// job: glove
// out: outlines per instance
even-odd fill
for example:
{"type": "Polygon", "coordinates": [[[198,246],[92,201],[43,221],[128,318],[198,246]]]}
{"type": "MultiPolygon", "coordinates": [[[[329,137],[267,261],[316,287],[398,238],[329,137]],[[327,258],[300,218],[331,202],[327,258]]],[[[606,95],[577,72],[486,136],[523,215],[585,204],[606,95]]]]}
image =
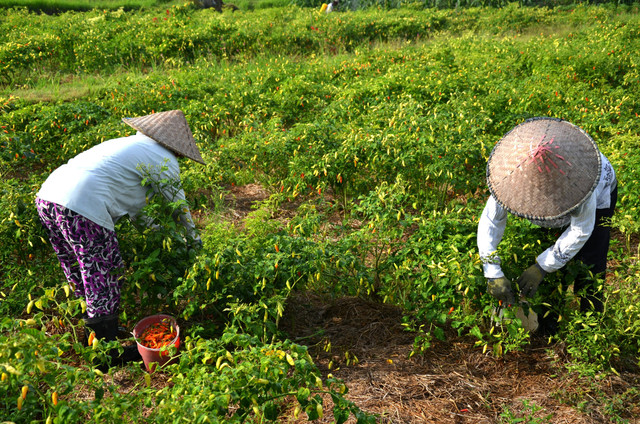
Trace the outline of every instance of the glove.
{"type": "Polygon", "coordinates": [[[193,249],[198,250],[202,249],[203,245],[203,241],[202,241],[199,236],[197,239],[195,239],[191,245],[193,249]]]}
{"type": "Polygon", "coordinates": [[[185,240],[186,246],[188,250],[193,250],[198,251],[203,248],[203,243],[200,237],[196,233],[195,237],[191,238],[185,238],[185,240]]]}
{"type": "Polygon", "coordinates": [[[540,284],[544,278],[546,276],[547,272],[543,270],[537,262],[535,264],[527,268],[519,278],[517,282],[521,292],[525,297],[533,297],[536,293],[540,284]]]}
{"type": "Polygon", "coordinates": [[[489,279],[487,280],[488,292],[495,298],[501,301],[506,306],[515,304],[515,298],[511,286],[511,281],[505,277],[499,277],[501,278],[489,279]]]}

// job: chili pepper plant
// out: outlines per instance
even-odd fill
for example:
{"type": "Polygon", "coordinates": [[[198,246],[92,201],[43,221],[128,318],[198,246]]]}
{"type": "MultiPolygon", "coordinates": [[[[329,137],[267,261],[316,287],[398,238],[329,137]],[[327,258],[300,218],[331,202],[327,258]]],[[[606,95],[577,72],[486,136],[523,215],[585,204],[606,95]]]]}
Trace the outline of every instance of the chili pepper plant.
{"type": "MultiPolygon", "coordinates": [[[[476,246],[477,223],[489,193],[485,181],[485,164],[495,143],[516,124],[536,115],[568,119],[589,133],[617,170],[620,203],[613,219],[608,275],[601,282],[606,313],[599,315],[579,312],[571,286],[577,264],[548,277],[560,326],[552,344],[563,347],[571,360],[561,364],[588,377],[620,372],[639,362],[638,245],[637,135],[640,131],[638,5],[606,4],[548,8],[511,4],[501,8],[372,10],[324,14],[294,6],[219,14],[181,4],[140,10],[101,10],[50,15],[7,9],[0,23],[0,312],[0,418],[13,421],[81,422],[89,416],[98,422],[127,421],[175,422],[176,413],[188,421],[240,422],[318,418],[332,414],[335,422],[375,420],[348,399],[348,385],[320,372],[303,345],[293,342],[280,325],[293,294],[311,289],[332,296],[360,296],[402,307],[404,326],[415,335],[414,356],[427,351],[439,339],[461,336],[487,355],[503,356],[527,347],[531,337],[509,309],[500,324],[491,318],[497,302],[488,295],[476,246]],[[120,343],[83,343],[83,304],[66,281],[33,206],[34,195],[49,173],[75,155],[104,140],[132,134],[120,119],[170,109],[183,109],[207,165],[181,160],[181,183],[187,202],[171,202],[152,196],[144,212],[154,226],[124,218],[116,226],[125,264],[120,321],[129,328],[145,316],[163,311],[177,318],[185,340],[172,362],[150,375],[134,365],[102,372],[93,365],[120,343]],[[266,193],[243,214],[235,214],[233,196],[249,183],[266,193]],[[201,247],[172,216],[188,204],[202,240],[201,247]],[[135,390],[118,391],[117,371],[126,372],[135,390]]],[[[511,218],[499,249],[507,277],[514,281],[554,239],[523,219],[511,218]]],[[[615,400],[625,406],[638,399],[631,390],[615,400]]],[[[609,418],[615,422],[625,408],[612,405],[609,418]]],[[[549,301],[540,296],[529,300],[533,309],[549,301]]]]}

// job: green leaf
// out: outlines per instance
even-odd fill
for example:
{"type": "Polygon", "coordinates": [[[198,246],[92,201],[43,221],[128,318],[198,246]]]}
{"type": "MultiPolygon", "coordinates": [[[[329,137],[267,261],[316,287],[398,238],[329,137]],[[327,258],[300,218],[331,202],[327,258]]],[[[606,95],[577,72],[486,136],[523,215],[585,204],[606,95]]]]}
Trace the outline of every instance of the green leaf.
{"type": "Polygon", "coordinates": [[[436,338],[442,341],[446,341],[446,337],[443,329],[439,327],[435,327],[434,330],[434,334],[436,338]]]}
{"type": "Polygon", "coordinates": [[[333,409],[333,413],[335,420],[336,424],[342,424],[348,420],[350,413],[348,409],[341,408],[338,404],[333,409]]]}
{"type": "Polygon", "coordinates": [[[317,411],[315,403],[311,403],[305,408],[305,412],[306,412],[308,416],[308,420],[311,421],[315,420],[319,418],[318,409],[317,411]]]}
{"type": "Polygon", "coordinates": [[[468,333],[474,336],[480,340],[483,340],[483,335],[481,331],[478,326],[474,326],[468,333]]]}
{"type": "Polygon", "coordinates": [[[278,409],[276,405],[272,402],[270,402],[265,405],[264,410],[263,409],[265,418],[272,421],[277,419],[279,414],[278,413],[278,409]]]}
{"type": "Polygon", "coordinates": [[[305,405],[308,403],[308,399],[311,394],[310,388],[302,387],[298,389],[296,396],[296,397],[298,401],[301,405],[305,405]]]}

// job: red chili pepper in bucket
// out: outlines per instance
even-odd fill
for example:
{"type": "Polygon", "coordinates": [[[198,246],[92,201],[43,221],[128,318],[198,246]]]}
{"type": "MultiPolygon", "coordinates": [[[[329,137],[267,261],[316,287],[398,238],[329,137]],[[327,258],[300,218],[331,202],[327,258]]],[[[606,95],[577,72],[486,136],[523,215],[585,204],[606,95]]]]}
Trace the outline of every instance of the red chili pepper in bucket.
{"type": "Polygon", "coordinates": [[[158,349],[168,345],[177,337],[177,333],[169,320],[163,320],[163,321],[152,324],[145,329],[140,336],[140,342],[143,346],[154,349],[158,349]]]}

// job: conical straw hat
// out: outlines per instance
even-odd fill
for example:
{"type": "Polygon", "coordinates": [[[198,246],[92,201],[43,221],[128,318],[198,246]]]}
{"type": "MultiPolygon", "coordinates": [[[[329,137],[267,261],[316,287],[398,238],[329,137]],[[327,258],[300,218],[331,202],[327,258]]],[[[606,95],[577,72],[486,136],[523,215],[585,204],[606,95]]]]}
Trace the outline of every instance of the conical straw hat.
{"type": "Polygon", "coordinates": [[[599,151],[595,143],[588,134],[578,127],[560,119],[543,117],[530,119],[512,129],[495,146],[488,161],[487,168],[487,180],[490,191],[501,205],[515,215],[536,221],[552,221],[567,215],[582,204],[593,192],[599,180],[601,169],[601,160],[599,151]]]}
{"type": "Polygon", "coordinates": [[[171,110],[173,111],[160,112],[140,117],[132,118],[123,118],[123,122],[146,135],[165,147],[180,155],[187,157],[202,164],[205,163],[199,151],[183,112],[179,110],[171,110]]]}

